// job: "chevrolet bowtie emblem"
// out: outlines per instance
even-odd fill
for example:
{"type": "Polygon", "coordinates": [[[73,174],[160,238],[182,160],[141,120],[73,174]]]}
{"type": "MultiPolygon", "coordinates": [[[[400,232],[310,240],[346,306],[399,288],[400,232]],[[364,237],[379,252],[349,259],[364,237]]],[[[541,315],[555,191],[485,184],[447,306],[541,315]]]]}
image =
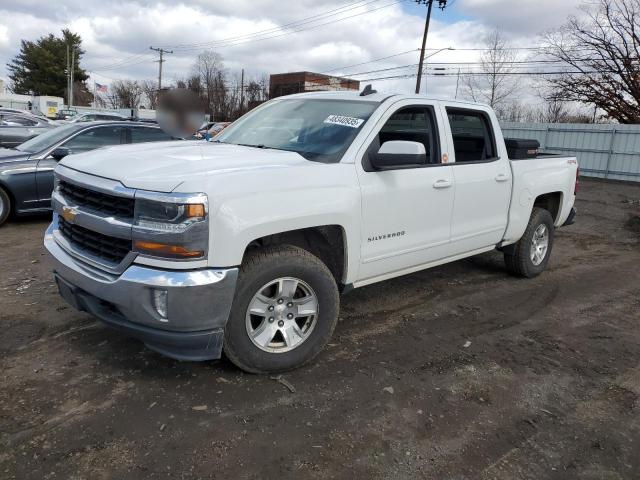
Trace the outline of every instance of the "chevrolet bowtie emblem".
{"type": "Polygon", "coordinates": [[[61,214],[64,219],[65,220],[69,222],[73,222],[77,216],[78,212],[75,208],[64,206],[62,209],[62,214],[61,214]]]}

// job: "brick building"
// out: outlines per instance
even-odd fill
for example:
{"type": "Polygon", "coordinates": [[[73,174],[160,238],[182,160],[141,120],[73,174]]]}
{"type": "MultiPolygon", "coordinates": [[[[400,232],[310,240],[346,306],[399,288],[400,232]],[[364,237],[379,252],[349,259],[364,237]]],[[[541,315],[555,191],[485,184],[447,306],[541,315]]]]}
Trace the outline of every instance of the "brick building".
{"type": "Polygon", "coordinates": [[[298,93],[320,91],[353,90],[358,91],[360,87],[360,81],[352,79],[326,75],[310,72],[294,72],[292,73],[272,74],[270,77],[270,98],[298,93]]]}

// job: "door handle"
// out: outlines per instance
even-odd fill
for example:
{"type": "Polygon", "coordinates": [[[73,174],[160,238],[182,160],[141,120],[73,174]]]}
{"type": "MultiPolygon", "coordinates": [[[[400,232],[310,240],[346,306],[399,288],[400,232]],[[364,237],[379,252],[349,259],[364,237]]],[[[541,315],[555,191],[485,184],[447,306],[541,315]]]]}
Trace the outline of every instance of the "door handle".
{"type": "Polygon", "coordinates": [[[498,182],[504,182],[509,180],[510,176],[506,174],[500,174],[496,176],[495,179],[498,182]]]}
{"type": "Polygon", "coordinates": [[[441,179],[434,182],[433,187],[433,188],[440,189],[449,188],[452,184],[452,182],[448,180],[441,179]]]}

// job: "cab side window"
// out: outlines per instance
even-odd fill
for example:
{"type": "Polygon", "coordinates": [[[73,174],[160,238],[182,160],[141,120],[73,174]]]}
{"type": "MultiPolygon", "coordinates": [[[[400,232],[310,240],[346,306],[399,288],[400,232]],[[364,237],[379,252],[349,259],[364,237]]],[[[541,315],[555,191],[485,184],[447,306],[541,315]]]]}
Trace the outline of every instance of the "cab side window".
{"type": "Polygon", "coordinates": [[[453,138],[456,163],[467,162],[480,162],[489,161],[497,157],[495,143],[495,139],[489,119],[484,112],[464,109],[447,108],[447,114],[453,138]]]}
{"type": "Polygon", "coordinates": [[[84,131],[67,141],[62,146],[69,148],[72,153],[80,153],[106,146],[117,145],[122,144],[123,128],[119,126],[109,127],[111,126],[105,126],[84,131]]]}
{"type": "Polygon", "coordinates": [[[385,142],[398,140],[416,142],[423,144],[425,148],[426,156],[425,164],[416,166],[417,169],[421,166],[439,164],[440,159],[437,136],[437,129],[432,108],[427,106],[413,106],[401,108],[391,116],[380,130],[377,136],[369,147],[365,156],[364,168],[367,172],[371,167],[367,155],[376,153],[385,142]]]}

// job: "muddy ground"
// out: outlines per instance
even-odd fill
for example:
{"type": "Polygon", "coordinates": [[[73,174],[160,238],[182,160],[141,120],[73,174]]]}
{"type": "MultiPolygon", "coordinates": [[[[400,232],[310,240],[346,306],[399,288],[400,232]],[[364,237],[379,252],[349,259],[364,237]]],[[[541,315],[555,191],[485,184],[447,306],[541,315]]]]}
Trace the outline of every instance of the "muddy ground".
{"type": "Polygon", "coordinates": [[[640,479],[640,193],[640,185],[583,181],[576,225],[558,231],[549,272],[533,280],[515,279],[504,271],[501,255],[496,252],[354,291],[342,298],[342,316],[331,344],[314,364],[283,376],[284,381],[244,374],[227,362],[183,363],[166,359],[66,306],[57,295],[41,243],[47,217],[14,221],[0,229],[0,479],[97,479],[196,478],[495,479],[640,479]]]}

